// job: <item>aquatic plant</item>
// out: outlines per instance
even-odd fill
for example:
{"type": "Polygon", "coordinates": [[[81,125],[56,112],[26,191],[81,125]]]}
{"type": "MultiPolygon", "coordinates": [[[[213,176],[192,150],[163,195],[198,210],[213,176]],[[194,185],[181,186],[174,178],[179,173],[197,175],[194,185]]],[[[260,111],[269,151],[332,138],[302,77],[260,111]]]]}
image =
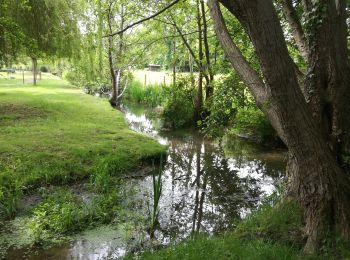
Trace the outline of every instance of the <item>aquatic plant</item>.
{"type": "Polygon", "coordinates": [[[154,233],[156,228],[158,224],[159,207],[159,203],[162,191],[162,184],[161,179],[163,167],[163,159],[161,155],[160,161],[160,165],[158,173],[156,175],[156,171],[154,171],[152,176],[153,180],[153,206],[151,214],[150,231],[150,235],[151,239],[154,239],[154,233]]]}
{"type": "Polygon", "coordinates": [[[153,107],[160,105],[165,101],[166,97],[166,91],[167,87],[163,85],[155,84],[148,84],[147,86],[143,86],[139,81],[133,80],[130,84],[128,88],[125,93],[125,98],[131,101],[139,103],[143,103],[153,107]]]}
{"type": "Polygon", "coordinates": [[[0,189],[0,219],[6,218],[12,218],[15,214],[17,210],[17,205],[19,200],[22,196],[22,192],[20,188],[20,183],[18,179],[13,179],[9,177],[11,176],[6,175],[6,171],[5,174],[0,175],[0,184],[1,182],[0,189]]]}

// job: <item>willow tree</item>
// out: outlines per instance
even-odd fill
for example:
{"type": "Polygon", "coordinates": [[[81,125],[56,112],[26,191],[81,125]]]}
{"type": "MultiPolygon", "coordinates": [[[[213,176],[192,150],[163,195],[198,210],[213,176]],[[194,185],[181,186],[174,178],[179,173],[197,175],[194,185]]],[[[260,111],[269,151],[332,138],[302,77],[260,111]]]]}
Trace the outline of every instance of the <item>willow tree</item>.
{"type": "Polygon", "coordinates": [[[36,84],[37,64],[37,59],[48,57],[52,58],[57,57],[71,57],[77,44],[79,32],[76,17],[77,13],[76,9],[77,1],[60,0],[56,1],[42,0],[13,0],[8,7],[8,14],[24,35],[24,39],[21,43],[21,49],[31,58],[33,66],[33,79],[34,85],[36,84]]]}
{"type": "Polygon", "coordinates": [[[21,45],[24,40],[24,36],[22,31],[14,19],[11,14],[11,5],[10,0],[4,0],[0,2],[0,66],[5,65],[9,67],[13,61],[15,61],[21,52],[21,45]]]}
{"type": "Polygon", "coordinates": [[[286,17],[297,45],[308,66],[306,75],[302,78],[298,69],[289,54],[280,21],[272,0],[209,0],[208,4],[215,24],[215,31],[233,67],[249,87],[258,105],[267,116],[289,150],[287,198],[296,199],[304,209],[307,241],[304,249],[306,253],[316,252],[322,239],[330,232],[336,233],[348,241],[350,237],[350,201],[349,160],[350,102],[349,69],[347,49],[346,0],[304,0],[298,3],[287,0],[282,1],[286,17]],[[246,60],[228,32],[219,2],[227,9],[229,13],[235,16],[250,37],[260,64],[260,72],[255,71],[246,60]],[[306,19],[302,22],[297,12],[301,12],[306,19]]]}

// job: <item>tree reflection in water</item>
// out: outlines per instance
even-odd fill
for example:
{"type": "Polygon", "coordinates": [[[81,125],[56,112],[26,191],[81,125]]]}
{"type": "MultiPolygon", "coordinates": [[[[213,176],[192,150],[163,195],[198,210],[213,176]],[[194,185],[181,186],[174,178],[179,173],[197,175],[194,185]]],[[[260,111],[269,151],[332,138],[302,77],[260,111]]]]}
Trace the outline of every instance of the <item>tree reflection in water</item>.
{"type": "MultiPolygon", "coordinates": [[[[264,196],[270,194],[274,191],[276,183],[282,178],[284,171],[283,157],[279,156],[277,152],[264,151],[257,146],[238,140],[228,140],[225,145],[208,140],[194,130],[178,131],[159,133],[152,127],[152,122],[144,114],[136,116],[130,112],[126,114],[132,129],[141,132],[145,129],[160,141],[169,145],[167,161],[162,175],[163,191],[159,204],[160,210],[159,219],[161,231],[156,234],[157,239],[165,243],[180,240],[199,232],[211,234],[219,233],[233,227],[235,221],[244,217],[252,209],[256,208],[264,196]]],[[[150,177],[139,180],[138,184],[143,194],[153,186],[150,177]]]]}

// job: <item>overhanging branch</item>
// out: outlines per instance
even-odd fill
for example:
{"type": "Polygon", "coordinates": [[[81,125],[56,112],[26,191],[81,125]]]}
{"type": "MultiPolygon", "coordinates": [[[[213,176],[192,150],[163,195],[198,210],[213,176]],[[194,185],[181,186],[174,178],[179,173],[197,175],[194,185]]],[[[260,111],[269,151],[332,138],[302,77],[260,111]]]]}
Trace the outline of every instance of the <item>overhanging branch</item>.
{"type": "Polygon", "coordinates": [[[242,54],[240,50],[237,46],[233,41],[229,34],[217,0],[209,0],[208,5],[214,24],[215,30],[218,38],[224,50],[227,57],[237,73],[247,85],[251,91],[256,100],[257,104],[261,106],[267,99],[264,84],[258,74],[249,64],[242,54]]]}
{"type": "Polygon", "coordinates": [[[176,4],[182,0],[176,0],[174,1],[168,5],[164,7],[164,8],[150,16],[144,18],[133,23],[118,31],[105,36],[103,37],[112,37],[116,35],[120,34],[135,26],[151,19],[161,14],[176,4]]]}

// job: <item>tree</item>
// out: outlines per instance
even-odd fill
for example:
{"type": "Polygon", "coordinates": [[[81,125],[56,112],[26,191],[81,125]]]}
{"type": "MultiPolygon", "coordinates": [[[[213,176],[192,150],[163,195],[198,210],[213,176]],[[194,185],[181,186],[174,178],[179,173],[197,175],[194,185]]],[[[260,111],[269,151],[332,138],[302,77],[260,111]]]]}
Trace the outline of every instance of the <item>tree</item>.
{"type": "Polygon", "coordinates": [[[9,0],[5,0],[0,2],[0,65],[4,64],[10,67],[10,63],[15,60],[18,55],[20,51],[21,44],[23,43],[24,37],[23,33],[21,29],[15,21],[11,14],[11,4],[9,0]]]}
{"type": "MultiPolygon", "coordinates": [[[[175,1],[167,5],[158,11],[135,22],[129,22],[136,18],[145,16],[145,12],[143,8],[147,7],[147,3],[141,3],[134,2],[132,3],[125,1],[118,2],[118,5],[114,5],[114,1],[110,1],[107,10],[108,32],[106,36],[108,39],[108,57],[111,77],[112,85],[112,94],[110,100],[112,106],[120,106],[120,100],[127,86],[125,84],[123,91],[121,87],[121,78],[123,73],[123,69],[133,62],[123,60],[124,53],[126,52],[125,47],[126,43],[124,38],[126,31],[141,23],[148,21],[160,15],[181,0],[175,0],[175,1]],[[118,36],[118,44],[117,48],[113,48],[114,36],[118,36]],[[114,32],[116,28],[117,32],[114,32]],[[116,26],[112,25],[116,24],[116,26]]],[[[151,2],[151,7],[155,4],[151,2]]]]}
{"type": "Polygon", "coordinates": [[[12,18],[12,22],[20,29],[24,39],[21,41],[17,40],[21,50],[27,54],[32,59],[33,67],[33,79],[34,85],[36,84],[37,66],[37,59],[45,57],[71,57],[76,48],[79,31],[77,26],[77,22],[75,6],[75,2],[64,0],[55,1],[41,0],[14,0],[8,7],[8,16],[12,18]]]}
{"type": "Polygon", "coordinates": [[[336,0],[302,1],[303,6],[297,6],[290,1],[283,1],[286,16],[295,37],[295,41],[307,63],[308,71],[303,81],[298,82],[295,64],[289,54],[281,25],[272,0],[209,0],[208,3],[215,26],[215,31],[228,58],[234,68],[249,87],[258,105],[268,118],[289,150],[288,175],[286,198],[296,199],[303,208],[305,216],[307,241],[303,251],[314,254],[328,232],[338,233],[346,240],[350,240],[350,189],[348,156],[350,151],[349,141],[350,121],[349,113],[350,107],[348,102],[350,94],[347,48],[346,0],[336,0]],[[250,66],[229,34],[218,2],[237,18],[251,39],[260,64],[261,74],[250,66]],[[301,23],[295,7],[301,8],[306,19],[305,25],[301,23]]]}

